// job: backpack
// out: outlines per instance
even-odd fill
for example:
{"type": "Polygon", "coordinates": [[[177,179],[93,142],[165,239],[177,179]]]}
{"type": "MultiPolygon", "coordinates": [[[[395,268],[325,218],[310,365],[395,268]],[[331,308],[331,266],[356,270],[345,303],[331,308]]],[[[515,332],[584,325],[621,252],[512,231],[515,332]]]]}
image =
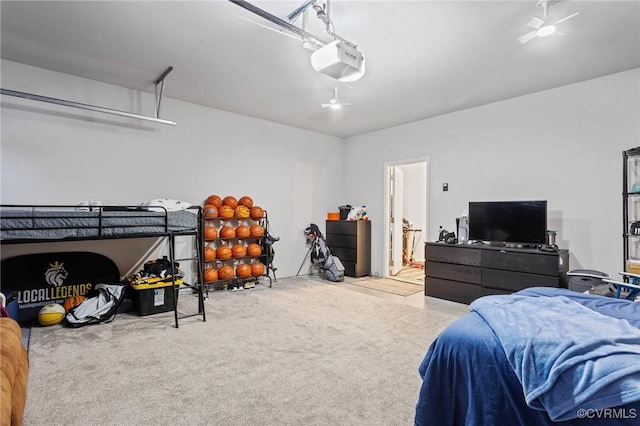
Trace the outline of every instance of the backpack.
{"type": "Polygon", "coordinates": [[[117,309],[124,298],[125,290],[128,286],[121,284],[96,284],[92,292],[93,296],[86,299],[80,304],[69,311],[66,315],[66,326],[76,328],[86,325],[104,322],[111,322],[115,318],[117,309]]]}

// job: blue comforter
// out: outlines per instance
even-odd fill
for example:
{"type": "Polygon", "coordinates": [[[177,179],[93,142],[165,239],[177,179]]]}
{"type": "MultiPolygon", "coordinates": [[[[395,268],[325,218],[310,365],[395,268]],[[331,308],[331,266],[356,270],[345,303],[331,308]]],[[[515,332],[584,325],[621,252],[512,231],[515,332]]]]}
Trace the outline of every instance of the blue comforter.
{"type": "Polygon", "coordinates": [[[626,320],[603,315],[565,296],[539,297],[524,295],[506,296],[489,296],[478,299],[470,305],[470,310],[478,313],[494,332],[504,350],[510,365],[521,382],[527,404],[533,408],[547,411],[553,421],[576,418],[578,408],[597,410],[640,400],[640,329],[634,327],[626,320]]]}
{"type": "Polygon", "coordinates": [[[474,301],[471,313],[448,326],[430,346],[419,368],[423,380],[416,409],[415,425],[486,425],[505,424],[538,425],[542,424],[587,425],[601,424],[614,425],[628,424],[640,418],[640,360],[639,353],[640,303],[589,295],[552,288],[533,288],[508,296],[491,296],[474,301]],[[526,312],[526,319],[512,315],[511,310],[526,312]],[[605,407],[616,407],[611,411],[597,410],[605,407]],[[514,306],[505,313],[505,304],[514,306]]]}

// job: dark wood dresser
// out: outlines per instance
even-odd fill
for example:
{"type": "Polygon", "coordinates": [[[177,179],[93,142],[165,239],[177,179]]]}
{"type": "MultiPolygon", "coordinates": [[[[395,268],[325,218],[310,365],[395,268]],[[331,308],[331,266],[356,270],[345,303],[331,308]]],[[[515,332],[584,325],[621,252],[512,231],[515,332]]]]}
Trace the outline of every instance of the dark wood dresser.
{"type": "Polygon", "coordinates": [[[340,220],[336,221],[326,220],[326,242],[333,255],[337,256],[341,261],[345,268],[345,276],[358,277],[370,275],[371,271],[371,222],[367,220],[360,220],[348,221],[340,220]]]}
{"type": "Polygon", "coordinates": [[[569,269],[569,250],[561,250],[550,252],[531,249],[508,248],[485,245],[452,245],[440,243],[425,243],[425,295],[468,304],[478,297],[495,294],[509,294],[530,287],[540,286],[568,288],[567,273],[569,269]]]}

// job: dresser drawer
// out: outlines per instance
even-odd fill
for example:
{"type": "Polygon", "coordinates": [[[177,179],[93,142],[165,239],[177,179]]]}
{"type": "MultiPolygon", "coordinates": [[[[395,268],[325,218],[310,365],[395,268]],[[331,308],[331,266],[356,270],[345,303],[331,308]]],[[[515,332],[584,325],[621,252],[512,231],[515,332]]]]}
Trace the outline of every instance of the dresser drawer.
{"type": "Polygon", "coordinates": [[[482,283],[483,287],[498,289],[514,292],[530,287],[560,287],[560,280],[557,274],[555,276],[539,275],[501,270],[493,269],[482,269],[482,283]]]}
{"type": "Polygon", "coordinates": [[[358,252],[356,248],[348,248],[336,246],[329,245],[332,254],[338,257],[342,261],[348,261],[355,262],[358,260],[357,256],[357,252],[358,252]]]}
{"type": "Polygon", "coordinates": [[[501,250],[484,250],[482,253],[482,267],[521,272],[525,272],[543,275],[551,275],[557,277],[560,270],[559,259],[558,255],[551,254],[510,252],[501,250]]]}
{"type": "Polygon", "coordinates": [[[425,266],[425,274],[427,277],[431,277],[463,282],[480,285],[481,283],[481,268],[473,266],[466,265],[450,264],[434,262],[427,260],[425,266]]]}
{"type": "Polygon", "coordinates": [[[482,286],[446,280],[435,278],[427,277],[425,281],[425,295],[428,296],[436,297],[458,302],[468,304],[479,297],[483,294],[482,286]]]}
{"type": "Polygon", "coordinates": [[[329,248],[333,250],[334,247],[354,248],[358,248],[358,237],[355,235],[331,234],[328,233],[326,236],[326,241],[329,246],[329,248]]]}
{"type": "Polygon", "coordinates": [[[426,260],[429,260],[439,262],[461,264],[475,266],[481,266],[481,250],[443,244],[428,244],[425,249],[426,260]]]}
{"type": "Polygon", "coordinates": [[[336,234],[357,235],[358,227],[358,221],[326,221],[326,234],[336,234]]]}

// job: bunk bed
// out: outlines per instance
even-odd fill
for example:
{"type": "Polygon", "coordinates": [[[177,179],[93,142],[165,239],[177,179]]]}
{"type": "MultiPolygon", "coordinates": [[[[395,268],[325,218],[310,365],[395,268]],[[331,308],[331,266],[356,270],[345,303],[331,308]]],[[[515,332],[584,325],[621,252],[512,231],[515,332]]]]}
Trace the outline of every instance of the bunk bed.
{"type": "MultiPolygon", "coordinates": [[[[175,324],[177,329],[179,319],[201,315],[206,322],[203,291],[203,264],[201,254],[203,250],[203,230],[204,225],[202,208],[198,206],[190,206],[181,210],[171,211],[162,206],[146,206],[112,205],[81,207],[69,205],[0,205],[0,244],[17,244],[110,239],[163,237],[168,239],[168,257],[171,262],[191,261],[196,263],[196,278],[192,284],[182,282],[182,286],[192,288],[198,295],[197,313],[179,314],[177,306],[177,297],[173,297],[175,324]],[[196,248],[194,257],[176,258],[175,246],[177,237],[194,237],[196,248]]],[[[171,282],[177,290],[179,285],[174,275],[171,282]]]]}

